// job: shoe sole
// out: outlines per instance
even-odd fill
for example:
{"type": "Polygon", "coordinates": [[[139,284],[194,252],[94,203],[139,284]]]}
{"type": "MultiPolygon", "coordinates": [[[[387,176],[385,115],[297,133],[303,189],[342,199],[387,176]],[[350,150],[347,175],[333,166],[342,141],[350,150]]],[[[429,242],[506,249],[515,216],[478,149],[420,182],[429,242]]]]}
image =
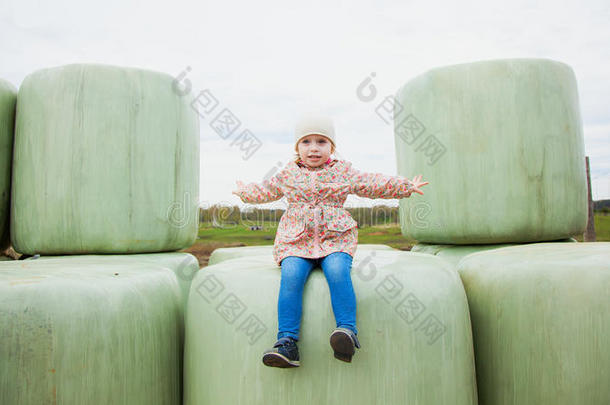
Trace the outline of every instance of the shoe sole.
{"type": "Polygon", "coordinates": [[[334,352],[334,357],[345,362],[351,362],[353,354],[355,353],[355,344],[351,337],[345,332],[341,331],[336,331],[331,334],[330,339],[330,344],[334,352]]]}
{"type": "Polygon", "coordinates": [[[296,360],[290,360],[286,357],[279,353],[268,353],[264,354],[262,362],[267,366],[274,367],[285,368],[300,367],[300,361],[296,360]]]}

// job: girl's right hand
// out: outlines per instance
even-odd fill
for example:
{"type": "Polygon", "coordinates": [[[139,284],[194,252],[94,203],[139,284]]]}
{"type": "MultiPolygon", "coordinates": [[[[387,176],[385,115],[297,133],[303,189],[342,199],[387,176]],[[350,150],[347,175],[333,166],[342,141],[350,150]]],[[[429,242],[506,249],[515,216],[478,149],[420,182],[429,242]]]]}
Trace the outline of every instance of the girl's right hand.
{"type": "Polygon", "coordinates": [[[237,188],[237,190],[233,191],[232,190],[232,194],[239,196],[239,190],[245,187],[244,183],[238,180],[236,180],[237,188]]]}

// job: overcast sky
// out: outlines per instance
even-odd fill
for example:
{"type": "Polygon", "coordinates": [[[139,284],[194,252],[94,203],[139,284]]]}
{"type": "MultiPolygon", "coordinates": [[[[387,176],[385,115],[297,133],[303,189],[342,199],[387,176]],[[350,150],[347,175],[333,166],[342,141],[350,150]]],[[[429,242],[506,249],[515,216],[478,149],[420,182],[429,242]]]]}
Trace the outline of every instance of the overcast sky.
{"type": "MultiPolygon", "coordinates": [[[[236,180],[260,182],[274,164],[284,165],[292,155],[294,121],[302,111],[325,108],[335,119],[339,155],[349,160],[360,170],[397,174],[393,130],[375,114],[375,104],[357,99],[355,89],[373,71],[380,96],[390,95],[410,79],[434,67],[490,59],[534,57],[561,61],[573,67],[577,79],[584,129],[586,153],[591,159],[594,199],[610,198],[610,15],[608,1],[509,1],[493,4],[489,2],[379,1],[304,1],[291,4],[286,1],[198,2],[104,1],[95,6],[81,1],[0,1],[0,76],[18,87],[26,75],[38,69],[72,63],[99,63],[145,68],[177,75],[188,67],[194,91],[208,88],[223,106],[230,109],[241,122],[265,144],[251,158],[244,160],[240,149],[219,137],[203,119],[201,123],[201,206],[217,203],[243,205],[232,193],[236,180]]],[[[364,205],[381,202],[396,206],[396,200],[370,200],[349,196],[349,205],[364,205]]]]}

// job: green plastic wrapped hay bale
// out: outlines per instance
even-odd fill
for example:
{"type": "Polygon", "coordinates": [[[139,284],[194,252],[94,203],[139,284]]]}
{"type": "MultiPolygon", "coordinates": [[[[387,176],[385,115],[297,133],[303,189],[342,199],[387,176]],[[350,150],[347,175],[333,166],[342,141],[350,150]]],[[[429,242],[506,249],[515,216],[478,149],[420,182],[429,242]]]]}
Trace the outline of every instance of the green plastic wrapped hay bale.
{"type": "MultiPolygon", "coordinates": [[[[419,243],[414,245],[411,251],[436,255],[455,265],[456,265],[465,257],[473,253],[495,249],[510,246],[514,246],[515,244],[480,245],[444,245],[419,243]]],[[[577,242],[574,238],[558,240],[557,242],[577,242]]]]}
{"type": "Polygon", "coordinates": [[[543,243],[509,247],[472,254],[462,260],[458,267],[468,297],[473,329],[479,398],[479,405],[514,404],[566,405],[571,404],[605,405],[610,403],[610,311],[610,243],[543,243]]]}
{"type": "Polygon", "coordinates": [[[0,365],[0,404],[37,404],[54,403],[77,404],[181,404],[184,325],[184,306],[181,288],[176,276],[179,263],[190,255],[165,255],[96,256],[80,256],[32,259],[0,263],[0,365]]]}
{"type": "Polygon", "coordinates": [[[535,242],[561,239],[584,233],[587,221],[587,190],[583,136],[576,79],[573,70],[566,64],[544,59],[504,59],[453,65],[433,69],[411,80],[397,91],[394,113],[395,136],[398,174],[411,177],[420,173],[428,183],[422,196],[400,200],[400,215],[403,234],[421,242],[436,244],[494,244],[535,242]]]}
{"type": "Polygon", "coordinates": [[[335,327],[328,286],[321,269],[313,269],[305,286],[299,345],[301,367],[286,370],[264,366],[261,354],[277,340],[277,301],[280,284],[280,271],[271,263],[254,262],[248,257],[237,258],[207,267],[196,275],[191,287],[186,315],[184,400],[186,405],[201,404],[330,404],[339,402],[349,404],[477,404],[471,329],[465,293],[457,272],[446,262],[432,255],[389,250],[360,251],[352,267],[352,278],[357,300],[357,324],[361,346],[350,364],[335,359],[328,338],[335,327]]]}
{"type": "Polygon", "coordinates": [[[10,234],[9,230],[10,220],[10,198],[11,170],[15,112],[17,90],[9,83],[0,78],[0,252],[8,248],[10,241],[10,234]]]}
{"type": "Polygon", "coordinates": [[[199,125],[198,116],[186,99],[172,91],[172,77],[167,74],[138,69],[102,65],[78,64],[37,71],[26,77],[18,92],[13,174],[13,201],[11,213],[11,240],[16,250],[22,253],[35,254],[139,253],[177,250],[191,245],[196,237],[198,222],[199,145],[199,125]]]}
{"type": "MultiPolygon", "coordinates": [[[[208,263],[208,265],[211,265],[219,263],[223,261],[241,257],[251,257],[260,255],[267,256],[272,260],[272,255],[273,245],[266,245],[262,246],[251,246],[241,247],[219,248],[214,250],[210,256],[208,263]]],[[[359,244],[356,251],[371,250],[396,250],[389,246],[380,244],[359,244]]]]}

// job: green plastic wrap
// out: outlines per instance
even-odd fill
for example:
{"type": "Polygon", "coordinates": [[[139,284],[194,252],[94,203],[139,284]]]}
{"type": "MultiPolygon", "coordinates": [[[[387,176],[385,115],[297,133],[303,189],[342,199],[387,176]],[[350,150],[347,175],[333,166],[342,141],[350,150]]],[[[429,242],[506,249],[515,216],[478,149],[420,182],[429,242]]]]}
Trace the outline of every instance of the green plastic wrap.
{"type": "MultiPolygon", "coordinates": [[[[414,245],[411,251],[436,255],[455,265],[456,265],[465,257],[473,253],[510,246],[514,246],[515,244],[482,245],[447,245],[431,244],[419,243],[414,245]]],[[[556,242],[577,242],[574,238],[557,240],[556,242]]]]}
{"type": "Polygon", "coordinates": [[[587,221],[587,190],[583,136],[576,79],[573,70],[566,64],[544,59],[504,59],[454,65],[433,69],[411,80],[396,92],[394,114],[395,136],[398,173],[409,178],[420,173],[429,184],[423,188],[424,194],[401,200],[399,209],[402,231],[405,236],[425,243],[456,244],[493,244],[535,242],[561,239],[584,233],[587,221]]]}
{"type": "Polygon", "coordinates": [[[479,405],[514,404],[567,405],[577,404],[606,405],[610,403],[610,311],[610,242],[592,243],[543,243],[509,247],[471,254],[460,262],[458,270],[467,293],[473,329],[479,398],[479,405]]]}
{"type": "Polygon", "coordinates": [[[461,259],[475,252],[484,251],[509,246],[513,246],[513,244],[483,245],[468,245],[464,246],[458,245],[444,245],[422,244],[415,244],[411,251],[414,252],[424,253],[428,254],[435,255],[451,263],[455,266],[459,263],[461,259]]]}
{"type": "Polygon", "coordinates": [[[48,257],[0,263],[0,365],[0,404],[157,404],[162,405],[181,404],[184,325],[183,291],[176,276],[181,262],[190,267],[189,254],[154,255],[94,256],[48,257]]]}
{"type": "Polygon", "coordinates": [[[11,241],[18,252],[32,254],[141,253],[178,250],[191,245],[196,238],[198,223],[199,151],[199,117],[186,98],[172,91],[172,76],[145,70],[102,65],[78,64],[36,71],[25,78],[18,92],[14,153],[11,219],[11,241]]]}
{"type": "MultiPolygon", "coordinates": [[[[266,245],[262,246],[250,246],[242,247],[220,248],[214,250],[210,256],[208,263],[208,265],[211,265],[219,263],[223,261],[241,257],[249,257],[261,255],[267,256],[272,260],[272,253],[273,245],[266,245]]],[[[387,245],[377,244],[359,244],[356,251],[369,250],[396,250],[387,245]]]]}
{"type": "Polygon", "coordinates": [[[197,258],[191,254],[179,252],[167,252],[165,253],[128,254],[118,255],[81,255],[59,256],[40,256],[37,260],[60,260],[65,263],[67,262],[82,263],[84,260],[87,264],[104,265],[110,261],[113,263],[151,263],[158,267],[166,268],[175,273],[180,288],[183,305],[185,308],[191,283],[197,271],[199,271],[199,264],[197,258]]]}
{"type": "Polygon", "coordinates": [[[477,403],[472,338],[466,297],[457,272],[445,261],[432,255],[390,250],[358,251],[352,270],[352,279],[357,299],[357,323],[361,348],[357,350],[351,364],[334,359],[328,338],[336,326],[330,300],[328,285],[320,269],[313,269],[305,286],[299,345],[301,367],[289,369],[267,367],[262,362],[262,353],[276,342],[277,328],[277,302],[280,284],[280,272],[273,264],[254,261],[248,257],[237,258],[206,267],[196,275],[190,290],[186,319],[184,400],[186,405],[203,404],[375,404],[464,404],[473,405],[477,403]]]}
{"type": "Polygon", "coordinates": [[[14,128],[16,99],[17,91],[15,87],[4,80],[0,79],[0,252],[6,249],[10,244],[10,233],[9,229],[10,221],[10,200],[11,170],[14,128]]]}

